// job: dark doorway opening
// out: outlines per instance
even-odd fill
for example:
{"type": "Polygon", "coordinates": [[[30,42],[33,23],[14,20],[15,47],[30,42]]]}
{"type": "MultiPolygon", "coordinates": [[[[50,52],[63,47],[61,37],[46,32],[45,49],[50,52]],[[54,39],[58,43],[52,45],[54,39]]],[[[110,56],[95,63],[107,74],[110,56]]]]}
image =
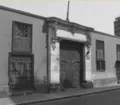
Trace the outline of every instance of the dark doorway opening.
{"type": "Polygon", "coordinates": [[[80,84],[83,80],[84,82],[84,54],[83,56],[84,52],[84,43],[81,43],[73,41],[66,40],[62,40],[60,43],[60,83],[61,87],[66,88],[80,88],[80,84]]]}

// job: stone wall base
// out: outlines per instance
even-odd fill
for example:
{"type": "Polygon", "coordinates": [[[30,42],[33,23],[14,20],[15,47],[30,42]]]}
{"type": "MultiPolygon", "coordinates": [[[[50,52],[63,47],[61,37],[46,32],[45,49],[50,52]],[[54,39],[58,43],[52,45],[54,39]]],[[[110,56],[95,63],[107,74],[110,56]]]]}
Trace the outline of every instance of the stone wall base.
{"type": "Polygon", "coordinates": [[[96,87],[102,87],[109,86],[113,86],[117,85],[117,78],[107,78],[103,79],[97,79],[93,80],[93,86],[96,87]]]}
{"type": "Polygon", "coordinates": [[[60,92],[61,91],[60,84],[50,84],[49,87],[49,92],[60,92]]]}
{"type": "Polygon", "coordinates": [[[35,92],[38,93],[48,93],[49,91],[49,84],[45,83],[46,84],[35,84],[35,92]]]}
{"type": "Polygon", "coordinates": [[[17,96],[22,95],[28,95],[34,93],[34,92],[39,93],[48,93],[49,89],[49,85],[47,84],[35,84],[35,89],[32,90],[28,90],[16,92],[10,92],[9,87],[10,86],[6,85],[0,86],[0,98],[11,96],[16,96],[19,95],[17,96]]]}
{"type": "Polygon", "coordinates": [[[83,88],[87,89],[92,88],[93,88],[93,84],[92,81],[85,81],[83,82],[82,82],[80,86],[83,88]]]}
{"type": "Polygon", "coordinates": [[[5,97],[10,95],[9,90],[9,86],[7,85],[1,85],[0,88],[0,98],[5,97]]]}

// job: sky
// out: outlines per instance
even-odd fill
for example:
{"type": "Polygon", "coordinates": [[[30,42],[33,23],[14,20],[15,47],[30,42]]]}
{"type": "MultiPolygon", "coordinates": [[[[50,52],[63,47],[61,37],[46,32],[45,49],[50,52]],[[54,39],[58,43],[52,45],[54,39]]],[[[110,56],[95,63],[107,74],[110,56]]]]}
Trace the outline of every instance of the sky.
{"type": "MultiPolygon", "coordinates": [[[[87,1],[83,1],[81,0],[75,1],[71,0],[70,2],[69,17],[69,18],[71,22],[75,22],[79,24],[91,27],[98,31],[99,31],[114,35],[114,21],[116,17],[120,16],[120,1],[107,1],[109,0],[103,1],[104,0],[98,1],[91,0],[87,1]]],[[[53,16],[58,17],[65,20],[66,18],[67,5],[68,1],[66,0],[47,0],[43,1],[39,0],[11,0],[7,1],[3,0],[5,1],[0,1],[0,5],[1,5],[13,8],[32,13],[46,17],[51,17],[53,16]]]]}

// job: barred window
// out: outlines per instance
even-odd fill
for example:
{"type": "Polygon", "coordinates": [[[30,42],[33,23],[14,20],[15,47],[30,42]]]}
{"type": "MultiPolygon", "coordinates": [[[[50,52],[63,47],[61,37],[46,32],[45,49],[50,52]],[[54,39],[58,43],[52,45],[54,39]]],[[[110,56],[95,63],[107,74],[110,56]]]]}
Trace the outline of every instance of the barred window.
{"type": "Polygon", "coordinates": [[[24,23],[14,21],[13,24],[13,41],[12,50],[16,52],[31,52],[31,47],[32,43],[31,45],[32,41],[32,25],[24,23]]]}
{"type": "Polygon", "coordinates": [[[116,68],[119,69],[120,69],[120,45],[117,44],[116,47],[116,51],[117,59],[115,65],[116,68]]]}
{"type": "Polygon", "coordinates": [[[117,44],[116,48],[117,47],[116,49],[117,51],[117,60],[119,60],[120,62],[120,45],[117,44]]]}
{"type": "Polygon", "coordinates": [[[104,49],[104,41],[96,40],[96,67],[97,71],[105,71],[105,62],[104,49]]]}

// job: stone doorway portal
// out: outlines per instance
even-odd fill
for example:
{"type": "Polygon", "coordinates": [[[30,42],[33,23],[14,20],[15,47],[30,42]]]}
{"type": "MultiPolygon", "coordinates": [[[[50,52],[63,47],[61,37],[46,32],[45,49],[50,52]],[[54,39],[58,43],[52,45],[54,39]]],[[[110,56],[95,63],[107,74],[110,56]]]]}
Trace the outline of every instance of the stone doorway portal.
{"type": "Polygon", "coordinates": [[[84,68],[83,67],[84,62],[83,51],[83,45],[85,44],[81,43],[72,41],[65,40],[61,40],[63,41],[60,41],[60,85],[64,88],[79,88],[80,86],[80,82],[83,81],[84,74],[83,73],[84,69],[83,71],[84,68]]]}

